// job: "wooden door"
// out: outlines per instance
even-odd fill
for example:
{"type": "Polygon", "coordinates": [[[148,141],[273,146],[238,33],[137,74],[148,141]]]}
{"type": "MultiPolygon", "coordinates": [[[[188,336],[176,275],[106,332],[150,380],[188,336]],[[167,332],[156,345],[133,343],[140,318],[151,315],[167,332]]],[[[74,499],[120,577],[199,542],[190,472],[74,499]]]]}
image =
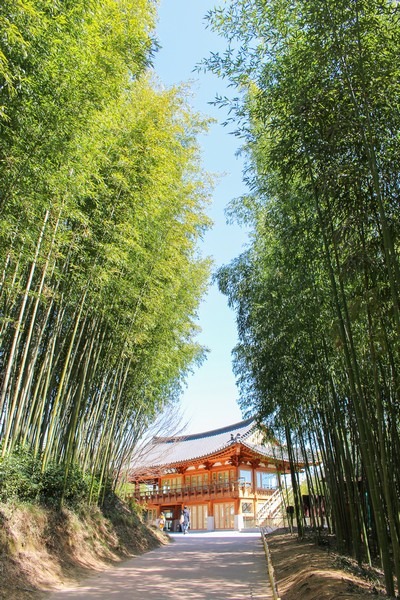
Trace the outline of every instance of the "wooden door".
{"type": "Polygon", "coordinates": [[[234,529],[234,502],[225,502],[223,503],[214,503],[215,529],[234,529]]]}
{"type": "Polygon", "coordinates": [[[208,508],[206,504],[202,504],[200,505],[195,505],[191,506],[190,510],[191,514],[190,519],[190,528],[194,530],[203,530],[207,529],[207,524],[208,508]]]}

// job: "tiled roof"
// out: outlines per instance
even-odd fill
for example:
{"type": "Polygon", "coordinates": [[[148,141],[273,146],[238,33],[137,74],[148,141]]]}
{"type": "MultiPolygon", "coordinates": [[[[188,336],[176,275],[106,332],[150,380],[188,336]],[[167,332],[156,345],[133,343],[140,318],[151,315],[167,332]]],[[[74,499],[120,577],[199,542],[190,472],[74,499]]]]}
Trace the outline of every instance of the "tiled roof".
{"type": "MultiPolygon", "coordinates": [[[[250,418],[244,421],[222,428],[201,433],[175,437],[153,438],[152,443],[143,456],[136,464],[132,465],[133,470],[149,467],[157,468],[169,465],[174,465],[191,460],[205,459],[209,456],[219,452],[234,442],[240,441],[246,447],[265,457],[275,457],[274,447],[270,444],[266,445],[260,445],[258,437],[255,433],[256,427],[254,419],[250,418]]],[[[287,460],[287,455],[282,456],[279,449],[275,458],[287,460]]]]}
{"type": "Polygon", "coordinates": [[[273,444],[269,443],[264,445],[261,445],[257,443],[252,443],[249,441],[244,440],[243,445],[249,448],[258,454],[273,458],[278,461],[283,461],[288,462],[289,458],[287,450],[283,447],[277,444],[273,444]]]}

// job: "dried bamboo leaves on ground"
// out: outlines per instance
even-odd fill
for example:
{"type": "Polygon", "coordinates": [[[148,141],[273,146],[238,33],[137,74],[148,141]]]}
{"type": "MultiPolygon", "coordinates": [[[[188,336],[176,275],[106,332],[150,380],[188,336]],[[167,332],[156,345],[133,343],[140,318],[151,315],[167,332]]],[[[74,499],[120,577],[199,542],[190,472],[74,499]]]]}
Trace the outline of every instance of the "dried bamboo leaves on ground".
{"type": "Polygon", "coordinates": [[[296,535],[278,532],[267,537],[271,553],[278,590],[281,600],[342,600],[366,600],[379,597],[385,598],[383,576],[380,570],[364,567],[360,568],[355,561],[337,554],[331,545],[319,546],[310,538],[299,540],[296,535]]]}

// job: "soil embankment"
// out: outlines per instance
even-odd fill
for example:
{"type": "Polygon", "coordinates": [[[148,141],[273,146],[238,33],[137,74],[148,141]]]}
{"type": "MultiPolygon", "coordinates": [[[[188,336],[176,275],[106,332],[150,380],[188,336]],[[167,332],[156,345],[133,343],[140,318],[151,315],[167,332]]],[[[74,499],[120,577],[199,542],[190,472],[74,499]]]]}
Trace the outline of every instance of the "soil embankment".
{"type": "Polygon", "coordinates": [[[85,509],[78,513],[67,510],[57,511],[49,510],[33,505],[20,505],[2,504],[0,508],[0,600],[38,600],[43,597],[45,590],[53,590],[66,585],[73,585],[81,579],[129,557],[145,552],[168,540],[162,533],[144,526],[138,517],[122,505],[111,510],[105,515],[97,508],[85,509]]]}
{"type": "Polygon", "coordinates": [[[299,540],[297,536],[282,532],[277,532],[268,536],[267,540],[271,555],[279,595],[282,600],[369,600],[375,598],[385,598],[382,572],[377,569],[361,568],[351,559],[341,556],[331,549],[318,547],[312,540],[299,540]]]}

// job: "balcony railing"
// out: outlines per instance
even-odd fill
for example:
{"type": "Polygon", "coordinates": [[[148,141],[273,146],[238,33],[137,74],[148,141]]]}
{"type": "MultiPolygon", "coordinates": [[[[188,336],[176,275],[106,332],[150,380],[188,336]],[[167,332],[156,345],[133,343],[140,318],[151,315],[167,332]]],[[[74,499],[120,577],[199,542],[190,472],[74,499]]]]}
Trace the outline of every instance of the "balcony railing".
{"type": "Polygon", "coordinates": [[[173,488],[151,489],[141,490],[134,493],[133,496],[139,502],[163,503],[175,501],[187,501],[202,497],[201,500],[216,499],[221,497],[238,498],[251,498],[256,494],[264,497],[273,493],[274,489],[255,489],[251,484],[231,481],[231,482],[218,482],[196,486],[185,486],[173,488]]]}

